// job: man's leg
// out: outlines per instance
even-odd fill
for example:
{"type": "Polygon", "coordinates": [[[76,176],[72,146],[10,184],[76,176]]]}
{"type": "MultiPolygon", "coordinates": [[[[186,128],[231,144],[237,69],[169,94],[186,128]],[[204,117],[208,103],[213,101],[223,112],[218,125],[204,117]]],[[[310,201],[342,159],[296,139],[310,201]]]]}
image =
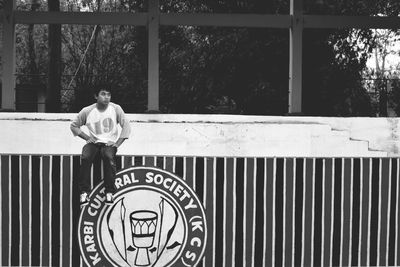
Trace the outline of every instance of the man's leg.
{"type": "Polygon", "coordinates": [[[92,164],[99,150],[98,146],[92,143],[88,143],[83,147],[82,151],[81,160],[81,164],[79,178],[79,189],[81,193],[84,192],[90,192],[91,190],[91,185],[90,181],[91,169],[92,164]]]}
{"type": "Polygon", "coordinates": [[[101,149],[101,156],[103,161],[104,169],[104,174],[105,192],[108,193],[114,193],[115,191],[114,181],[116,173],[116,156],[117,148],[115,147],[107,146],[103,146],[101,149]]]}

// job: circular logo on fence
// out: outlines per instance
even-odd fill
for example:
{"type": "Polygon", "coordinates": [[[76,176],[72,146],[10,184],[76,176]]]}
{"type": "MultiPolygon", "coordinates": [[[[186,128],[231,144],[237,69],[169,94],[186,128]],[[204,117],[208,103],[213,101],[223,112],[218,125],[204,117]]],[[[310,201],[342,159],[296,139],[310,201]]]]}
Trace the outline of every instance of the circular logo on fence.
{"type": "Polygon", "coordinates": [[[114,195],[114,203],[110,205],[105,205],[105,189],[102,182],[90,193],[90,201],[81,211],[78,229],[78,236],[81,254],[84,260],[88,266],[107,266],[129,267],[144,266],[155,267],[178,266],[195,266],[201,259],[204,253],[206,242],[207,230],[204,209],[194,192],[183,180],[174,174],[161,169],[150,167],[132,167],[119,171],[116,176],[115,183],[117,190],[114,195]]]}

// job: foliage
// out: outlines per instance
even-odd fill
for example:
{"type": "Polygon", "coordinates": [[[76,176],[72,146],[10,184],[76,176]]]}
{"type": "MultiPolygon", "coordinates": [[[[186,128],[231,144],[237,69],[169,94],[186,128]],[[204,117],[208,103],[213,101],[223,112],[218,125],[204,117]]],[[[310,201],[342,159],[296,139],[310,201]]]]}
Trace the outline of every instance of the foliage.
{"type": "MultiPolygon", "coordinates": [[[[363,75],[367,81],[371,81],[366,85],[370,87],[370,91],[374,91],[372,95],[373,96],[372,101],[374,105],[375,113],[381,116],[388,116],[388,109],[394,108],[395,112],[400,103],[400,99],[397,94],[396,89],[398,86],[398,80],[400,77],[400,62],[398,64],[400,40],[399,30],[374,29],[372,33],[374,45],[371,60],[373,67],[370,66],[364,70],[363,75]]],[[[400,114],[396,112],[397,116],[400,114]]]]}
{"type": "Polygon", "coordinates": [[[303,97],[304,112],[311,115],[334,116],[367,116],[372,114],[372,111],[368,95],[362,84],[362,71],[365,67],[366,61],[372,45],[369,31],[335,30],[310,30],[305,32],[304,41],[303,88],[304,92],[303,97]],[[358,47],[357,42],[365,43],[366,47],[358,47]]]}
{"type": "MultiPolygon", "coordinates": [[[[175,26],[162,26],[160,30],[160,111],[168,113],[225,113],[238,114],[281,115],[287,113],[289,68],[289,30],[273,29],[175,26]]],[[[113,26],[63,25],[63,35],[62,58],[64,111],[76,111],[92,101],[91,89],[97,86],[106,86],[114,89],[113,100],[122,104],[126,112],[145,112],[147,103],[147,30],[143,27],[113,26]]],[[[303,110],[306,115],[337,116],[369,116],[373,114],[371,99],[363,84],[363,72],[368,57],[377,43],[371,30],[306,30],[304,34],[303,71],[303,110]]],[[[241,0],[233,1],[194,0],[190,1],[161,1],[160,12],[188,12],[284,14],[289,13],[289,0],[264,1],[260,0],[248,1],[241,0]]],[[[397,16],[400,8],[397,0],[337,1],[329,0],[317,1],[305,0],[305,13],[317,14],[374,15],[381,14],[397,16]]],[[[96,0],[71,0],[62,2],[62,10],[87,11],[142,12],[147,11],[147,1],[141,0],[100,1],[96,0]]],[[[47,73],[47,25],[35,25],[34,31],[36,72],[40,74],[47,73]]],[[[34,73],[29,61],[28,32],[25,26],[17,27],[18,73],[34,73]]],[[[43,9],[43,0],[37,0],[43,9]]],[[[28,0],[19,0],[26,4],[28,0]]]]}
{"type": "Polygon", "coordinates": [[[44,84],[46,83],[46,79],[45,75],[48,71],[48,44],[47,40],[48,34],[48,28],[43,25],[35,25],[33,32],[34,48],[34,55],[29,54],[29,42],[28,31],[29,25],[16,25],[16,60],[17,78],[17,82],[24,83],[39,83],[44,84]],[[28,60],[28,59],[33,56],[36,66],[35,65],[36,71],[32,70],[32,66],[28,60]],[[38,82],[33,81],[35,78],[39,78],[38,82]]]}
{"type": "Polygon", "coordinates": [[[140,42],[145,34],[144,29],[137,29],[132,27],[122,26],[97,26],[96,31],[94,26],[67,25],[64,30],[64,55],[69,55],[69,57],[65,57],[65,68],[64,73],[69,73],[68,84],[68,89],[75,88],[75,100],[71,110],[77,110],[89,103],[93,102],[92,89],[97,86],[105,86],[113,89],[113,101],[119,102],[126,106],[127,111],[131,112],[144,110],[135,110],[134,101],[142,101],[145,96],[146,86],[144,79],[147,70],[146,53],[145,49],[146,45],[140,42]]]}
{"type": "Polygon", "coordinates": [[[339,15],[359,15],[372,16],[379,15],[394,16],[398,16],[400,11],[400,2],[397,0],[304,0],[304,9],[305,13],[314,14],[339,15]]]}
{"type": "Polygon", "coordinates": [[[165,44],[161,48],[161,88],[171,88],[166,93],[171,102],[165,103],[164,107],[168,112],[207,113],[221,111],[240,114],[277,114],[286,110],[286,102],[280,93],[287,91],[287,79],[286,74],[288,67],[288,39],[285,31],[237,29],[203,28],[184,27],[172,28],[162,30],[161,44],[165,44]],[[169,82],[176,82],[179,86],[172,86],[169,82]],[[181,36],[188,36],[180,41],[181,36]]]}
{"type": "Polygon", "coordinates": [[[392,80],[391,87],[392,90],[391,91],[389,95],[389,104],[394,110],[397,116],[399,116],[400,114],[400,79],[394,79],[396,80],[392,80]]]}
{"type": "Polygon", "coordinates": [[[263,14],[289,14],[289,0],[272,0],[268,1],[262,0],[254,0],[250,1],[246,0],[226,1],[204,0],[171,0],[169,1],[163,1],[161,4],[161,11],[169,13],[170,12],[184,12],[197,13],[201,12],[206,13],[240,13],[263,14]]]}

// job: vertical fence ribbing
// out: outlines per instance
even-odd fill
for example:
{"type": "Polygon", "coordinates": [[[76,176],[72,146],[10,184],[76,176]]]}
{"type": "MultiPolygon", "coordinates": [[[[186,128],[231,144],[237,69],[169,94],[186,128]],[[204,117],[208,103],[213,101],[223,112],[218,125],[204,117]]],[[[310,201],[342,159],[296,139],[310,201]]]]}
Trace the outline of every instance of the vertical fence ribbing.
{"type": "Polygon", "coordinates": [[[227,245],[227,231],[226,231],[228,227],[226,222],[227,222],[227,196],[227,158],[224,158],[224,167],[223,174],[224,172],[223,179],[224,179],[223,184],[223,212],[222,210],[223,216],[223,226],[225,230],[223,232],[223,239],[222,258],[222,267],[226,266],[226,257],[223,255],[226,255],[227,245]]]}
{"type": "Polygon", "coordinates": [[[363,172],[363,160],[360,160],[360,187],[359,208],[360,212],[359,221],[359,231],[358,250],[358,254],[357,252],[358,260],[358,266],[361,266],[361,251],[363,227],[362,219],[363,212],[362,214],[363,208],[363,190],[364,185],[363,172]]]}
{"type": "MultiPolygon", "coordinates": [[[[382,218],[381,214],[382,210],[382,169],[380,169],[379,174],[379,189],[378,208],[378,221],[377,240],[377,251],[376,264],[379,265],[380,263],[380,244],[381,242],[382,218]]],[[[382,161],[380,158],[379,161],[380,166],[382,166],[382,161]]]]}
{"type": "Polygon", "coordinates": [[[301,233],[301,266],[304,266],[305,254],[305,215],[306,197],[307,189],[306,170],[306,165],[307,161],[306,158],[303,162],[302,177],[302,185],[303,183],[302,192],[302,207],[301,222],[302,220],[301,226],[302,224],[301,233]]]}
{"type": "Polygon", "coordinates": [[[295,212],[295,223],[294,221],[295,226],[294,233],[295,237],[294,248],[295,255],[294,256],[294,266],[302,266],[303,261],[303,254],[302,250],[304,249],[303,244],[303,231],[304,233],[303,226],[303,186],[304,188],[303,179],[304,173],[303,169],[305,160],[301,159],[296,159],[296,174],[295,172],[296,180],[295,189],[296,191],[294,203],[295,204],[294,208],[295,212]]]}
{"type": "Polygon", "coordinates": [[[29,159],[29,182],[28,180],[29,186],[28,200],[29,204],[29,224],[28,222],[29,228],[29,247],[28,254],[29,252],[28,258],[29,256],[29,262],[28,260],[30,267],[32,264],[32,252],[31,254],[32,248],[32,157],[30,154],[29,159]]]}
{"type": "Polygon", "coordinates": [[[342,159],[341,174],[341,190],[340,207],[341,213],[340,220],[340,248],[339,264],[342,265],[343,263],[343,249],[344,243],[343,245],[344,237],[344,203],[345,191],[344,193],[345,188],[344,171],[345,163],[344,159],[342,159]]]}
{"type": "Polygon", "coordinates": [[[304,234],[304,246],[303,250],[304,254],[304,261],[303,266],[311,266],[312,250],[312,241],[313,243],[312,236],[313,229],[312,220],[313,213],[312,204],[312,200],[314,197],[313,186],[314,164],[314,158],[309,158],[305,160],[304,171],[304,193],[303,200],[304,198],[303,204],[304,204],[303,208],[303,212],[304,218],[303,216],[304,234]]]}
{"type": "Polygon", "coordinates": [[[267,159],[264,159],[264,167],[263,178],[264,182],[263,189],[263,253],[262,266],[266,266],[266,256],[267,244],[266,235],[267,223],[266,225],[267,219],[267,205],[265,204],[267,192],[267,159]]]}
{"type": "Polygon", "coordinates": [[[390,216],[391,208],[392,188],[392,160],[389,160],[388,181],[388,193],[387,210],[386,219],[387,217],[386,245],[386,256],[385,254],[386,260],[385,265],[389,266],[389,260],[390,240],[390,227],[391,229],[390,221],[391,223],[390,216]]]}
{"type": "Polygon", "coordinates": [[[286,253],[286,209],[287,189],[287,168],[286,166],[287,160],[285,157],[283,160],[283,225],[282,230],[283,228],[282,237],[282,266],[285,266],[286,257],[285,259],[286,253]]]}
{"type": "Polygon", "coordinates": [[[266,220],[265,222],[266,226],[265,233],[266,247],[265,260],[266,262],[264,266],[272,266],[272,260],[273,248],[272,243],[273,237],[272,239],[273,232],[272,223],[273,219],[274,221],[272,208],[273,198],[273,180],[274,170],[273,159],[268,158],[270,159],[266,159],[266,194],[265,192],[266,197],[264,200],[264,204],[266,207],[266,220]]]}
{"type": "Polygon", "coordinates": [[[3,223],[4,225],[3,218],[2,214],[3,212],[3,205],[2,196],[4,195],[3,188],[3,180],[4,178],[2,174],[2,158],[0,155],[0,245],[0,264],[4,263],[3,262],[3,246],[4,248],[3,241],[3,223]]]}
{"type": "Polygon", "coordinates": [[[64,168],[63,164],[64,160],[64,156],[60,156],[60,163],[59,172],[61,181],[60,182],[59,189],[60,187],[59,196],[59,206],[60,210],[59,214],[60,218],[59,227],[60,227],[59,236],[60,240],[59,255],[59,260],[60,266],[62,266],[63,260],[63,246],[60,244],[63,244],[63,236],[64,238],[63,231],[63,223],[64,225],[62,212],[63,210],[63,204],[64,190],[63,183],[66,177],[64,175],[64,168]]]}
{"type": "Polygon", "coordinates": [[[344,266],[348,264],[350,258],[349,251],[351,236],[350,230],[351,220],[351,198],[352,190],[351,185],[352,167],[352,163],[350,158],[345,158],[342,162],[342,171],[343,169],[342,176],[342,187],[343,197],[342,195],[343,203],[343,215],[342,234],[343,232],[342,241],[341,257],[342,259],[341,264],[344,266]]]}
{"type": "Polygon", "coordinates": [[[315,196],[316,192],[315,179],[315,162],[316,164],[315,157],[312,161],[312,182],[311,180],[312,186],[312,198],[311,202],[312,210],[311,225],[312,229],[311,234],[311,252],[310,250],[311,256],[311,266],[314,266],[314,248],[315,228],[315,196]]]}
{"type": "MultiPolygon", "coordinates": [[[[388,265],[399,264],[399,211],[400,183],[396,180],[399,176],[399,159],[334,159],[244,158],[138,157],[144,162],[156,166],[159,162],[170,171],[178,172],[192,187],[196,188],[207,210],[210,246],[206,251],[206,258],[201,262],[203,266],[284,266],[353,265],[388,265]],[[222,230],[217,234],[216,229],[222,230]]],[[[2,207],[0,241],[10,240],[9,249],[2,247],[1,263],[32,265],[34,260],[31,251],[39,251],[37,262],[42,266],[58,264],[65,266],[75,263],[73,250],[74,196],[73,175],[76,171],[72,156],[38,156],[2,156],[0,164],[2,182],[0,188],[2,194],[9,192],[0,201],[2,207]],[[38,205],[39,215],[33,214],[33,205],[38,205]],[[54,226],[60,230],[55,236],[54,226]],[[9,205],[3,200],[10,197],[9,205]],[[8,177],[9,184],[2,180],[8,177]],[[11,211],[15,206],[17,213],[11,211]],[[40,235],[33,232],[39,230],[40,235]]],[[[102,172],[99,163],[92,172],[93,183],[102,172]]],[[[119,164],[127,167],[124,156],[119,164]]]]}
{"type": "Polygon", "coordinates": [[[255,159],[254,158],[253,167],[253,173],[252,177],[253,187],[253,215],[252,220],[253,218],[252,229],[252,255],[251,259],[252,261],[251,265],[252,267],[256,266],[255,263],[255,253],[256,235],[256,223],[257,225],[256,219],[256,215],[257,209],[256,211],[257,197],[257,178],[256,173],[257,175],[256,169],[257,171],[256,163],[257,163],[255,159]]]}
{"type": "Polygon", "coordinates": [[[381,265],[386,265],[387,259],[387,253],[386,253],[389,249],[387,246],[387,242],[388,238],[387,233],[390,226],[390,221],[388,217],[388,213],[391,204],[387,202],[390,201],[390,160],[386,159],[380,159],[380,208],[379,217],[380,215],[379,224],[379,238],[378,247],[377,264],[383,266],[381,265]]]}
{"type": "Polygon", "coordinates": [[[326,218],[325,213],[325,203],[326,191],[325,187],[326,183],[326,179],[325,175],[326,173],[326,169],[325,165],[326,161],[324,158],[322,161],[322,178],[321,176],[322,182],[322,193],[321,191],[322,196],[321,215],[321,257],[320,266],[324,266],[324,262],[325,258],[324,259],[325,247],[325,222],[326,218]]]}
{"type": "Polygon", "coordinates": [[[70,171],[70,182],[69,180],[70,189],[69,187],[70,192],[70,196],[69,194],[70,199],[69,203],[70,207],[70,211],[69,213],[70,219],[69,224],[70,222],[69,234],[70,232],[69,247],[69,261],[71,266],[74,265],[73,256],[73,247],[74,249],[73,243],[74,237],[73,239],[74,233],[73,228],[74,222],[73,217],[74,219],[73,212],[74,208],[73,193],[74,189],[73,185],[74,179],[73,160],[73,155],[69,156],[70,166],[69,165],[70,171]]]}
{"type": "Polygon", "coordinates": [[[295,220],[296,216],[295,209],[296,191],[296,161],[297,160],[293,159],[293,174],[292,172],[293,178],[293,185],[292,204],[292,244],[292,248],[291,253],[292,251],[291,260],[291,266],[295,266],[295,220]]]}
{"type": "Polygon", "coordinates": [[[19,257],[18,264],[20,265],[24,264],[22,262],[22,256],[23,252],[22,248],[23,240],[23,232],[22,234],[23,228],[23,224],[22,220],[23,208],[22,197],[23,199],[22,186],[22,156],[19,156],[18,169],[19,167],[19,173],[18,177],[19,181],[19,189],[18,193],[19,203],[19,216],[18,220],[19,230],[19,257]]]}
{"type": "Polygon", "coordinates": [[[400,246],[399,241],[400,243],[399,230],[399,217],[400,215],[399,210],[400,202],[399,204],[400,186],[400,180],[399,182],[400,175],[399,177],[400,169],[400,159],[397,159],[397,169],[396,176],[397,180],[396,193],[396,202],[395,221],[395,250],[394,265],[399,265],[400,263],[398,260],[399,257],[398,257],[400,246]]]}
{"type": "Polygon", "coordinates": [[[237,161],[236,159],[237,158],[233,159],[233,186],[232,190],[233,194],[232,204],[233,209],[232,218],[232,256],[231,261],[232,259],[232,267],[235,267],[236,249],[236,167],[237,161]]]}
{"type": "Polygon", "coordinates": [[[254,173],[255,181],[254,186],[255,190],[254,190],[256,197],[254,208],[255,212],[255,222],[254,220],[255,227],[253,231],[255,237],[254,248],[254,266],[263,266],[263,262],[265,253],[264,249],[265,231],[264,232],[265,219],[264,190],[265,178],[264,173],[265,169],[264,164],[265,166],[265,159],[261,158],[255,159],[255,168],[254,173]]]}
{"type": "Polygon", "coordinates": [[[330,229],[330,240],[329,255],[330,259],[329,262],[329,266],[332,266],[333,264],[333,246],[334,226],[334,220],[335,216],[334,211],[335,188],[336,181],[335,180],[335,160],[333,160],[332,163],[332,178],[331,176],[332,182],[331,190],[330,209],[331,214],[330,229]]]}
{"type": "Polygon", "coordinates": [[[372,161],[370,158],[369,163],[369,178],[368,183],[369,181],[368,204],[368,212],[367,231],[368,235],[367,240],[367,263],[366,265],[370,266],[370,249],[371,231],[371,214],[372,186],[372,161]]]}
{"type": "Polygon", "coordinates": [[[203,182],[203,203],[205,207],[208,225],[209,232],[208,233],[208,244],[206,248],[206,253],[205,257],[203,261],[204,266],[208,267],[209,266],[214,266],[214,255],[215,251],[214,249],[215,239],[214,235],[215,227],[214,228],[215,223],[214,208],[215,210],[214,203],[214,188],[215,184],[214,174],[215,176],[214,169],[214,158],[205,158],[204,163],[203,172],[204,174],[202,182],[203,182]]]}
{"type": "Polygon", "coordinates": [[[247,267],[247,260],[246,253],[247,245],[246,247],[247,241],[247,234],[246,230],[247,220],[246,216],[247,214],[247,185],[248,187],[247,182],[246,176],[247,170],[247,159],[244,159],[244,163],[243,180],[243,227],[242,232],[243,230],[243,248],[242,252],[243,256],[243,267],[247,267]]]}
{"type": "MultiPolygon", "coordinates": [[[[213,158],[212,174],[211,178],[212,182],[212,195],[211,195],[213,206],[213,227],[214,231],[212,232],[213,240],[212,266],[216,266],[216,250],[218,249],[216,245],[216,240],[217,218],[217,203],[216,198],[217,184],[216,186],[217,180],[217,163],[216,158],[213,158]]],[[[175,170],[173,167],[173,172],[175,172],[175,170]]],[[[176,160],[172,161],[175,162],[175,161],[176,160]]],[[[223,177],[220,178],[223,179],[223,177]]]]}
{"type": "Polygon", "coordinates": [[[274,158],[273,161],[273,172],[272,181],[273,179],[272,186],[272,201],[273,199],[272,206],[272,252],[272,266],[275,266],[275,257],[276,237],[276,219],[275,221],[276,215],[276,158],[274,158]]]}
{"type": "Polygon", "coordinates": [[[353,184],[354,180],[353,174],[354,176],[353,166],[354,162],[353,159],[350,159],[350,165],[351,163],[350,172],[350,210],[349,235],[349,242],[348,259],[348,263],[347,261],[348,266],[351,266],[352,256],[352,244],[353,244],[352,240],[352,236],[353,230],[352,231],[353,219],[353,200],[354,188],[353,184]]]}
{"type": "Polygon", "coordinates": [[[0,180],[1,188],[0,195],[1,203],[0,207],[1,219],[1,228],[0,249],[1,251],[0,264],[5,265],[10,265],[11,253],[10,243],[11,235],[11,216],[10,211],[11,201],[10,199],[11,195],[10,162],[10,156],[0,156],[0,180]]]}
{"type": "Polygon", "coordinates": [[[41,184],[40,175],[41,170],[40,161],[41,156],[31,156],[31,173],[32,171],[31,180],[31,203],[32,223],[30,228],[31,234],[31,240],[32,244],[30,253],[32,258],[30,264],[32,266],[40,266],[40,258],[42,254],[41,239],[42,228],[40,219],[41,215],[41,200],[40,200],[42,192],[40,188],[41,184]]]}

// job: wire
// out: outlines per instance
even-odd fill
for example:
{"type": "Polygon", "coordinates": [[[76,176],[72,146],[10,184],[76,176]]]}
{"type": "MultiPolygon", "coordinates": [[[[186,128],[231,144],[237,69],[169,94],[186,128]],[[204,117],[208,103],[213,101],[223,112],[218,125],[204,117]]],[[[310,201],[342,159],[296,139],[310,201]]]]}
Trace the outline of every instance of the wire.
{"type": "Polygon", "coordinates": [[[76,76],[79,71],[80,68],[85,58],[90,45],[95,35],[95,33],[98,27],[98,25],[96,25],[93,31],[90,39],[88,44],[86,48],[79,64],[74,74],[69,83],[67,88],[64,93],[63,92],[62,98],[64,98],[66,93],[69,91],[70,91],[70,87],[76,76]]]}

